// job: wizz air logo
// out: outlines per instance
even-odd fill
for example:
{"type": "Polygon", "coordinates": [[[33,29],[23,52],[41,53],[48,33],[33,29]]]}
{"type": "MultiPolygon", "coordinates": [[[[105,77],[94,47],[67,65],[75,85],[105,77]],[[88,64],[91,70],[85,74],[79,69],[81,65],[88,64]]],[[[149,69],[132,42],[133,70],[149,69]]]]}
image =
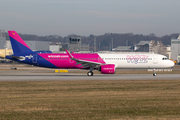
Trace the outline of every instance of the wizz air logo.
{"type": "Polygon", "coordinates": [[[31,55],[29,56],[25,56],[25,58],[30,59],[34,57],[31,55]]]}
{"type": "Polygon", "coordinates": [[[145,55],[127,55],[127,62],[130,63],[136,63],[134,64],[141,63],[146,63],[149,61],[147,60],[149,56],[145,55]]]}

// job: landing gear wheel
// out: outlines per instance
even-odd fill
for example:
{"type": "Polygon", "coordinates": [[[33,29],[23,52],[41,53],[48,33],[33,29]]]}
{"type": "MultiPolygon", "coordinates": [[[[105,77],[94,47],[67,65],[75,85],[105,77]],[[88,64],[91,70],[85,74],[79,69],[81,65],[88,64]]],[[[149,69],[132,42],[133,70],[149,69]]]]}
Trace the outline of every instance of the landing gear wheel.
{"type": "Polygon", "coordinates": [[[93,76],[93,71],[92,73],[91,71],[86,74],[89,76],[93,76]]]}
{"type": "Polygon", "coordinates": [[[153,69],[153,76],[154,76],[158,75],[156,73],[156,71],[157,70],[153,69]]]}

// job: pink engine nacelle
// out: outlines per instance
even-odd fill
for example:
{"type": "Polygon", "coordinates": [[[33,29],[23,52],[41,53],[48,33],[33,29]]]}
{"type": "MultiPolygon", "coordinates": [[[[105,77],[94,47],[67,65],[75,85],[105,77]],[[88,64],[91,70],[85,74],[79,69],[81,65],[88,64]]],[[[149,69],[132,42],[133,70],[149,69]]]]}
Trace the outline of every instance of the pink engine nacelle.
{"type": "Polygon", "coordinates": [[[115,72],[115,65],[113,64],[108,64],[106,65],[101,65],[100,68],[101,73],[106,74],[114,74],[115,72]]]}

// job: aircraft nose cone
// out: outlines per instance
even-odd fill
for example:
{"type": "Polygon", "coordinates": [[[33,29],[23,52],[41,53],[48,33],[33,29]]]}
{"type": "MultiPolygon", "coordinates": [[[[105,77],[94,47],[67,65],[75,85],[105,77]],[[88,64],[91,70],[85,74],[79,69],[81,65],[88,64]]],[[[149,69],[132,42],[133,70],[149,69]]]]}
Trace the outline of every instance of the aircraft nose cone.
{"type": "Polygon", "coordinates": [[[169,64],[170,67],[173,67],[175,65],[173,61],[170,61],[169,64]]]}

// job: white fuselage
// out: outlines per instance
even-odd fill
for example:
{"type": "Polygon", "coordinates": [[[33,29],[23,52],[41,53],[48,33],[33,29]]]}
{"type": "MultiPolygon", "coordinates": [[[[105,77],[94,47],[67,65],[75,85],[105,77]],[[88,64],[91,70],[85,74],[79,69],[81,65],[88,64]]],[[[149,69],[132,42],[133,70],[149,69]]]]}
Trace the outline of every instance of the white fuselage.
{"type": "Polygon", "coordinates": [[[161,68],[165,68],[172,67],[174,66],[174,62],[170,60],[168,60],[166,56],[158,54],[146,53],[145,54],[139,53],[122,53],[120,54],[99,54],[102,59],[107,63],[105,64],[115,64],[116,68],[129,68],[133,69],[150,68],[154,69],[161,68]]]}

